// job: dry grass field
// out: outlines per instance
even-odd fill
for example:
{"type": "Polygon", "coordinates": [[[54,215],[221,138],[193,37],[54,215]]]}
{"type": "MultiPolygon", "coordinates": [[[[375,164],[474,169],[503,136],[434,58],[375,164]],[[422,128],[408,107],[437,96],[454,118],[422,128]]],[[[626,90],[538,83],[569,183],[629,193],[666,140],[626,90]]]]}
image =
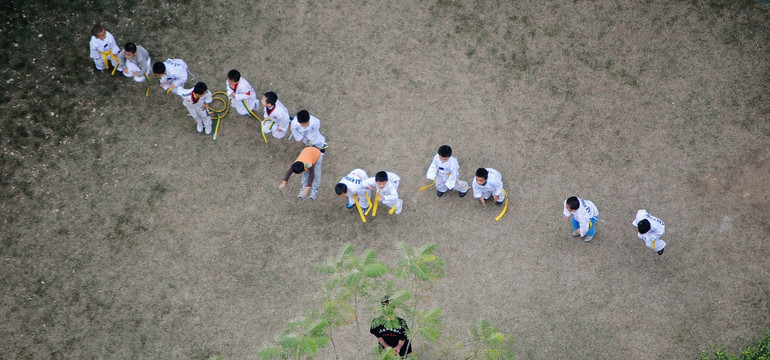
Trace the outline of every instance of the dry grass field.
{"type": "MultiPolygon", "coordinates": [[[[442,307],[446,334],[464,342],[469,324],[484,316],[515,337],[517,359],[691,359],[718,343],[737,352],[770,326],[770,6],[753,1],[337,1],[131,1],[121,4],[64,0],[2,3],[0,78],[0,239],[0,358],[7,359],[247,359],[279,333],[288,320],[318,305],[314,295],[323,279],[312,268],[350,241],[359,250],[374,248],[385,262],[396,257],[395,242],[437,242],[447,275],[420,299],[425,305],[442,307]],[[254,120],[233,112],[223,120],[217,141],[199,134],[178,97],[166,96],[155,86],[145,98],[143,86],[119,75],[92,74],[86,48],[94,22],[103,23],[121,45],[130,40],[146,47],[154,61],[182,57],[197,81],[205,81],[212,90],[224,90],[226,71],[236,67],[258,92],[275,91],[292,114],[304,108],[320,119],[328,143],[320,195],[316,201],[296,199],[299,177],[293,177],[284,191],[276,187],[302,146],[287,140],[263,143],[254,120]],[[442,143],[452,145],[467,181],[479,166],[500,170],[511,201],[506,216],[495,222],[500,209],[452,194],[437,199],[434,191],[418,192],[431,158],[442,143]],[[400,174],[404,212],[398,216],[380,215],[365,224],[333,193],[333,184],[357,166],[370,173],[385,169],[400,174]],[[594,201],[601,213],[597,236],[589,245],[573,238],[561,214],[562,201],[573,194],[594,201]],[[630,222],[642,207],[666,222],[667,250],[661,257],[644,247],[630,222]]],[[[346,325],[337,345],[341,360],[355,357],[357,337],[374,346],[375,338],[346,325]]],[[[425,351],[440,345],[417,342],[414,349],[425,351]]],[[[335,358],[328,348],[318,358],[335,358]]]]}

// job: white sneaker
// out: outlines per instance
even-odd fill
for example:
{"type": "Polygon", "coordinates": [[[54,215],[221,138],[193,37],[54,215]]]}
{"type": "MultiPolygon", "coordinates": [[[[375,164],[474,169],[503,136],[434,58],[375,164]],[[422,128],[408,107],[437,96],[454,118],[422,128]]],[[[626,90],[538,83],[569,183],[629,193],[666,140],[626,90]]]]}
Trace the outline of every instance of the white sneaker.
{"type": "Polygon", "coordinates": [[[315,200],[317,196],[318,192],[318,190],[317,188],[313,188],[311,191],[309,198],[312,200],[315,200]]]}
{"type": "Polygon", "coordinates": [[[200,123],[198,123],[197,126],[197,131],[198,133],[202,133],[204,129],[203,125],[200,123]]]}
{"type": "Polygon", "coordinates": [[[402,212],[403,205],[403,201],[402,199],[398,199],[396,206],[395,214],[398,215],[402,212]]]}
{"type": "Polygon", "coordinates": [[[571,234],[573,237],[578,237],[579,235],[578,230],[573,231],[571,234]]]}
{"type": "Polygon", "coordinates": [[[205,129],[205,133],[206,135],[210,135],[212,132],[212,127],[210,126],[206,127],[204,127],[205,129]]]}
{"type": "Polygon", "coordinates": [[[593,239],[593,236],[587,236],[584,238],[584,242],[588,243],[589,242],[593,239]]]}
{"type": "Polygon", "coordinates": [[[299,191],[297,197],[298,195],[298,198],[302,199],[303,197],[304,186],[302,186],[299,191]]]}

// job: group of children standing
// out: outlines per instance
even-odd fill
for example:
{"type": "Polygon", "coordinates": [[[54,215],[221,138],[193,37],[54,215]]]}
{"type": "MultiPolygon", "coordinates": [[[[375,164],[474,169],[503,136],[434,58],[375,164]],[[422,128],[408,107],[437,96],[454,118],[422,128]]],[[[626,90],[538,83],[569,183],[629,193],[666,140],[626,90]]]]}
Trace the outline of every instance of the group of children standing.
{"type": "MultiPolygon", "coordinates": [[[[263,94],[259,103],[257,94],[251,85],[236,69],[228,71],[226,81],[227,95],[231,106],[241,115],[250,115],[260,120],[263,134],[271,134],[274,139],[282,139],[290,132],[290,137],[306,146],[285,173],[279,188],[283,190],[292,174],[304,174],[298,197],[316,199],[321,181],[323,156],[328,146],[325,138],[320,131],[320,120],[301,109],[293,118],[274,92],[270,91],[263,94]],[[263,110],[263,121],[254,114],[261,103],[263,110]]],[[[120,50],[113,35],[98,23],[92,29],[90,44],[90,56],[95,63],[94,73],[102,73],[111,66],[113,74],[117,70],[139,82],[149,81],[151,71],[167,93],[172,91],[183,99],[183,104],[196,121],[198,133],[212,134],[212,121],[208,106],[212,101],[212,95],[205,82],[197,82],[191,89],[184,88],[188,78],[188,66],[182,59],[173,59],[152,63],[149,52],[143,47],[129,41],[120,50]]],[[[436,189],[438,197],[442,197],[448,190],[457,191],[460,198],[464,197],[471,188],[474,196],[483,206],[491,199],[499,206],[503,204],[507,195],[503,187],[502,174],[493,168],[477,168],[471,186],[460,178],[459,164],[449,145],[441,145],[428,168],[426,177],[436,189]]],[[[339,197],[347,198],[347,209],[359,205],[362,211],[367,211],[370,203],[370,196],[375,192],[375,201],[391,208],[390,213],[398,215],[402,212],[404,203],[398,192],[401,178],[391,171],[379,171],[371,178],[365,170],[357,168],[346,175],[334,186],[335,192],[339,197]]],[[[581,237],[587,243],[594,238],[599,213],[595,203],[573,196],[564,201],[563,214],[572,224],[572,236],[581,237]]],[[[646,246],[661,255],[664,251],[666,244],[661,238],[665,230],[663,222],[643,209],[638,211],[632,224],[638,229],[638,237],[644,241],[646,246]]]]}

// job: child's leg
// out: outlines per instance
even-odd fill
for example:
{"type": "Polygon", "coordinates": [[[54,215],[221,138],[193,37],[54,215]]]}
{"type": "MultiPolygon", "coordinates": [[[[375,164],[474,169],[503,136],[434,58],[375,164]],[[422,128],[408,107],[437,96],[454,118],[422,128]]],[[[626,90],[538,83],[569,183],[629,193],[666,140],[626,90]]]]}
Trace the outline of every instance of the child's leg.
{"type": "Polygon", "coordinates": [[[451,190],[455,190],[461,193],[465,193],[469,190],[469,186],[467,182],[457,179],[454,188],[451,190]]]}
{"type": "Polygon", "coordinates": [[[264,120],[262,124],[262,129],[265,134],[271,133],[276,126],[274,122],[272,120],[266,119],[264,120]]]}
{"type": "Polygon", "coordinates": [[[288,128],[281,131],[278,130],[278,128],[277,124],[276,124],[272,126],[273,130],[272,129],[272,134],[274,138],[281,139],[287,134],[288,130],[288,128]]]}
{"type": "Polygon", "coordinates": [[[102,58],[92,58],[94,62],[95,66],[97,70],[101,71],[105,70],[105,66],[104,62],[102,58]]]}
{"type": "Polygon", "coordinates": [[[211,134],[212,130],[212,121],[210,116],[205,108],[202,108],[197,111],[197,118],[202,125],[204,129],[206,135],[207,135],[211,134]]]}
{"type": "Polygon", "coordinates": [[[589,228],[589,229],[586,234],[586,236],[594,236],[596,232],[596,223],[597,219],[598,218],[594,217],[590,219],[589,228]]]}
{"type": "Polygon", "coordinates": [[[446,182],[449,178],[446,176],[437,175],[435,181],[436,179],[435,186],[437,191],[443,193],[449,190],[447,186],[446,187],[446,182]]]}
{"type": "Polygon", "coordinates": [[[362,192],[356,195],[358,199],[358,201],[362,209],[366,209],[369,207],[368,202],[365,195],[371,193],[368,191],[364,191],[366,192],[362,192]]]}
{"type": "Polygon", "coordinates": [[[231,106],[235,108],[239,115],[249,115],[248,111],[245,106],[244,106],[242,101],[233,99],[231,101],[231,106]]]}
{"type": "Polygon", "coordinates": [[[314,166],[314,180],[312,184],[312,188],[313,190],[317,190],[319,188],[321,180],[322,172],[322,163],[324,155],[324,153],[322,153],[319,159],[314,166]]]}
{"type": "Polygon", "coordinates": [[[580,226],[578,221],[576,220],[575,219],[573,215],[571,218],[571,222],[573,230],[574,231],[575,231],[579,230],[580,226]]]}

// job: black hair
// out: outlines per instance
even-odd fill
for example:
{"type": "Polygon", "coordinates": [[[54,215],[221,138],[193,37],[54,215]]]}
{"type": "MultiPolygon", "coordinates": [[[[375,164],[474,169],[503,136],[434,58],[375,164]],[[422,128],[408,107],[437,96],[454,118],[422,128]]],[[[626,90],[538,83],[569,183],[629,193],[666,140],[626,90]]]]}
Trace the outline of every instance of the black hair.
{"type": "Polygon", "coordinates": [[[309,112],[305,110],[302,110],[297,113],[296,117],[298,121],[298,123],[305,123],[309,122],[310,117],[309,112]]]}
{"type": "Polygon", "coordinates": [[[380,171],[375,174],[375,181],[377,182],[388,181],[388,176],[386,171],[380,171]]]}
{"type": "Polygon", "coordinates": [[[651,228],[651,224],[650,223],[647,219],[642,219],[644,220],[639,221],[637,225],[638,230],[640,234],[644,234],[648,232],[651,228]]]}
{"type": "Polygon", "coordinates": [[[485,179],[488,179],[488,171],[484,168],[478,168],[475,175],[478,177],[485,179]]]}
{"type": "Polygon", "coordinates": [[[439,147],[438,151],[438,155],[441,157],[450,157],[452,154],[452,150],[450,146],[446,145],[443,145],[439,147]]]}
{"type": "Polygon", "coordinates": [[[166,68],[164,64],[161,62],[155,62],[152,68],[154,73],[157,74],[163,74],[166,72],[166,68]]]}
{"type": "Polygon", "coordinates": [[[296,161],[292,164],[291,168],[293,172],[293,173],[298,174],[303,172],[304,170],[305,172],[305,165],[300,161],[296,161]]]}
{"type": "Polygon", "coordinates": [[[201,95],[205,94],[208,89],[206,83],[202,82],[197,82],[199,83],[196,83],[193,89],[193,92],[196,94],[201,95]]]}
{"type": "Polygon", "coordinates": [[[105,30],[103,26],[99,24],[95,24],[92,29],[92,34],[95,36],[105,30]]]}
{"type": "Polygon", "coordinates": [[[578,209],[580,206],[580,204],[578,198],[574,196],[570,196],[566,201],[567,207],[568,209],[573,211],[578,209]]]}
{"type": "Polygon", "coordinates": [[[237,70],[233,69],[227,73],[227,78],[232,81],[234,82],[238,82],[240,80],[241,76],[241,75],[237,70]]]}
{"type": "Polygon", "coordinates": [[[266,101],[267,104],[275,105],[278,98],[276,93],[271,91],[265,93],[264,94],[266,101]]]}
{"type": "Polygon", "coordinates": [[[135,43],[131,42],[127,42],[124,47],[124,49],[126,52],[135,53],[137,52],[137,47],[135,43]]]}
{"type": "Polygon", "coordinates": [[[341,183],[337,183],[335,186],[335,192],[337,195],[341,195],[347,193],[348,188],[347,187],[345,184],[341,183]]]}

